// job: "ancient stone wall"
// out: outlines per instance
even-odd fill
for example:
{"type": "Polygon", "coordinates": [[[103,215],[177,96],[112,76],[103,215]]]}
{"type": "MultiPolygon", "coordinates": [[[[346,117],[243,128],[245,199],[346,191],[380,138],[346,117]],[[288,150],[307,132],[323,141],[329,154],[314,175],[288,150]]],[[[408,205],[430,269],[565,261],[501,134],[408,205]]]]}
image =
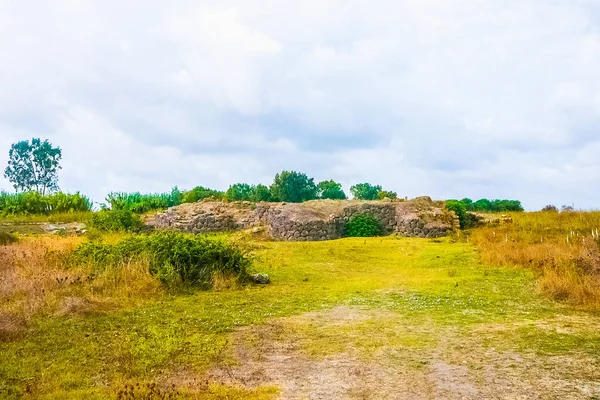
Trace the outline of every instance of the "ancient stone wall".
{"type": "Polygon", "coordinates": [[[330,240],[343,237],[347,223],[354,215],[369,214],[378,220],[385,234],[398,234],[404,236],[430,238],[443,236],[456,227],[456,219],[444,209],[442,204],[434,202],[429,199],[421,199],[413,201],[400,202],[366,201],[337,201],[325,200],[313,201],[300,204],[236,202],[232,203],[212,202],[202,202],[174,207],[150,220],[149,224],[162,229],[172,229],[195,233],[220,232],[247,229],[261,226],[266,227],[271,237],[277,240],[296,241],[309,241],[330,240]]]}

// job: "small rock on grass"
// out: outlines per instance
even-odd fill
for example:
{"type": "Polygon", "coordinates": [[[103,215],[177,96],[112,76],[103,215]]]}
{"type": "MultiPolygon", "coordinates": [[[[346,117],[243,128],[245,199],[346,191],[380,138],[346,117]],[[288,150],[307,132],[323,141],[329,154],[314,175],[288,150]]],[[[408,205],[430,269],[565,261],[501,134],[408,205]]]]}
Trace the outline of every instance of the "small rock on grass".
{"type": "Polygon", "coordinates": [[[254,283],[261,284],[269,284],[271,281],[268,275],[267,274],[263,274],[259,273],[257,274],[255,274],[251,275],[251,278],[254,283]]]}

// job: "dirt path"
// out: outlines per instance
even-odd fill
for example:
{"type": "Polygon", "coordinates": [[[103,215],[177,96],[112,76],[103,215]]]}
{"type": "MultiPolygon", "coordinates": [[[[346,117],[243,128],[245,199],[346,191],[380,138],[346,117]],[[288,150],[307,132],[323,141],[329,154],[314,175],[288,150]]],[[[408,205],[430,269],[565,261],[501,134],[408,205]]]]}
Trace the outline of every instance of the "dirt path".
{"type": "MultiPolygon", "coordinates": [[[[365,309],[341,306],[325,312],[310,313],[295,317],[276,320],[268,324],[243,328],[234,335],[230,353],[209,375],[209,379],[230,385],[240,385],[249,388],[273,384],[282,388],[280,399],[587,399],[600,398],[600,372],[596,361],[582,354],[571,354],[567,356],[542,356],[529,352],[500,351],[484,343],[496,330],[480,326],[475,335],[466,335],[448,327],[441,329],[428,323],[412,323],[400,314],[376,309],[365,309]]],[[[560,320],[547,320],[544,325],[556,324],[553,328],[560,329],[560,320]]],[[[510,325],[502,329],[513,329],[510,325]]]]}

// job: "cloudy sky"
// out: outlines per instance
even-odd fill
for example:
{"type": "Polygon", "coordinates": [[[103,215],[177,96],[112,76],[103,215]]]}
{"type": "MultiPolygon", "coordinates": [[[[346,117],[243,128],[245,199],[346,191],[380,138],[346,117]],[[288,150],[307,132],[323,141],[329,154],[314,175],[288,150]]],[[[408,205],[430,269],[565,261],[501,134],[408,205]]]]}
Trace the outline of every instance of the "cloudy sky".
{"type": "MultiPolygon", "coordinates": [[[[356,182],[370,181],[405,196],[518,198],[531,210],[549,204],[573,204],[581,208],[600,208],[600,0],[220,0],[216,1],[108,0],[0,0],[0,166],[5,167],[11,142],[35,137],[47,138],[63,149],[62,190],[84,192],[100,202],[108,191],[168,191],[174,184],[187,189],[199,185],[222,189],[235,182],[270,183],[274,174],[284,169],[300,170],[319,180],[332,178],[343,183],[346,190],[356,182]]],[[[10,183],[0,176],[0,188],[11,189],[10,183]]]]}

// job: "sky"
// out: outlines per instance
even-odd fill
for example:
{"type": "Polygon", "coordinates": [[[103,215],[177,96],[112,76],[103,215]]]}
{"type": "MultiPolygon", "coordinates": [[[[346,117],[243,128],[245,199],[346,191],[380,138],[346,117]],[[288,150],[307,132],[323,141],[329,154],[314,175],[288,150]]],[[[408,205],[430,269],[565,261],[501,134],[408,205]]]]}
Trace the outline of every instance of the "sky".
{"type": "MultiPolygon", "coordinates": [[[[217,0],[127,0],[0,0],[0,167],[5,168],[11,143],[36,137],[47,138],[64,152],[58,184],[66,192],[81,191],[100,203],[110,191],[164,192],[176,185],[188,189],[198,185],[223,190],[238,182],[269,184],[277,172],[295,169],[319,180],[333,179],[342,183],[346,192],[353,183],[370,182],[409,197],[427,195],[437,199],[471,197],[521,199],[526,209],[535,210],[547,204],[570,205],[584,209],[600,209],[600,0],[217,0]]],[[[11,184],[0,174],[0,189],[12,190],[11,184]]]]}

